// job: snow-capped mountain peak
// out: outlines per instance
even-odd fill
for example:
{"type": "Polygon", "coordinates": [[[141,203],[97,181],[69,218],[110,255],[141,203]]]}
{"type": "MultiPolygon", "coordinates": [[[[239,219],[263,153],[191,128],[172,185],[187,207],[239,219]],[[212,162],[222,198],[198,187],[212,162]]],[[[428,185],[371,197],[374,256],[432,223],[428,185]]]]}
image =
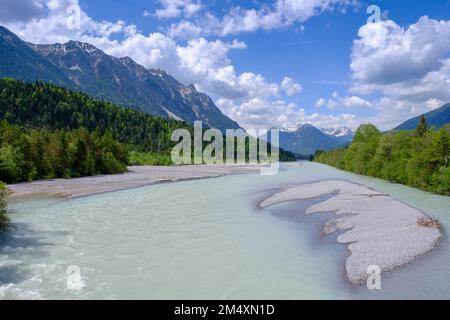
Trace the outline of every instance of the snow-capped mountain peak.
{"type": "Polygon", "coordinates": [[[282,132],[290,133],[294,133],[299,131],[303,129],[311,128],[315,128],[312,124],[306,123],[304,124],[300,123],[297,127],[285,128],[280,128],[279,130],[282,132]]]}
{"type": "Polygon", "coordinates": [[[322,132],[333,136],[338,137],[353,136],[354,134],[353,130],[347,127],[344,127],[340,128],[327,128],[321,129],[322,132]]]}

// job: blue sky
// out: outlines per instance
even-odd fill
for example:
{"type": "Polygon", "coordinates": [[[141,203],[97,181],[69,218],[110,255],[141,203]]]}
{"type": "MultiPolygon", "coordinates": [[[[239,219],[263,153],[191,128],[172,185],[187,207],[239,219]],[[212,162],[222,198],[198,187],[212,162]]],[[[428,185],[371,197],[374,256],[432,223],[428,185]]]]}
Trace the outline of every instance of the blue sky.
{"type": "Polygon", "coordinates": [[[319,127],[349,126],[355,129],[360,123],[371,122],[387,130],[408,118],[433,109],[450,100],[450,0],[421,1],[298,0],[233,1],[199,0],[138,0],[118,1],[96,0],[27,0],[31,13],[25,17],[23,7],[14,19],[15,0],[3,0],[10,8],[8,17],[0,15],[0,22],[29,41],[43,43],[62,42],[72,39],[89,42],[116,56],[128,55],[148,68],[162,68],[186,84],[193,82],[199,90],[208,93],[225,113],[246,127],[294,127],[300,123],[309,122],[319,127]],[[66,30],[67,7],[71,5],[79,6],[81,15],[79,28],[66,30]],[[377,26],[367,26],[367,7],[374,4],[380,7],[383,19],[377,26]]]}

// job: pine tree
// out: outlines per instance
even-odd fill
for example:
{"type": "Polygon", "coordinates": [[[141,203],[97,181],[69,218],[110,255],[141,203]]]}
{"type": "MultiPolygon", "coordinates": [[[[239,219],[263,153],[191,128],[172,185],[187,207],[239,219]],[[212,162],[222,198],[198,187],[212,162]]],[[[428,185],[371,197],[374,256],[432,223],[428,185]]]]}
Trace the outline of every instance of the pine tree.
{"type": "Polygon", "coordinates": [[[428,125],[426,119],[424,115],[421,115],[419,123],[416,129],[416,134],[420,137],[424,137],[428,131],[428,125]]]}
{"type": "Polygon", "coordinates": [[[439,134],[437,140],[436,150],[439,157],[443,162],[445,167],[448,167],[449,163],[450,155],[450,138],[448,133],[444,128],[439,131],[439,134]]]}

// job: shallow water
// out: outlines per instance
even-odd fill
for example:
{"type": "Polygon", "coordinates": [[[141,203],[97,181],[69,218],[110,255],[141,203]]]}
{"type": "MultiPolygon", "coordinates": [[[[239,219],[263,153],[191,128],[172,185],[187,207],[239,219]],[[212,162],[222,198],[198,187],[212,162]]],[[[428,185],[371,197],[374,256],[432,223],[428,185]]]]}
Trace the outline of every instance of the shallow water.
{"type": "Polygon", "coordinates": [[[315,163],[302,163],[295,167],[287,166],[278,175],[270,177],[250,174],[158,185],[69,200],[41,198],[9,204],[14,230],[0,241],[0,299],[221,299],[339,299],[362,298],[450,298],[450,249],[446,235],[436,250],[397,270],[382,276],[382,290],[370,291],[364,287],[350,288],[345,281],[343,267],[347,252],[346,247],[335,243],[335,236],[321,237],[320,228],[330,214],[304,217],[304,209],[315,201],[285,203],[263,210],[257,209],[257,203],[272,190],[288,185],[327,179],[343,179],[367,185],[374,188],[440,219],[446,230],[450,230],[450,197],[436,196],[414,189],[340,171],[315,163]]]}

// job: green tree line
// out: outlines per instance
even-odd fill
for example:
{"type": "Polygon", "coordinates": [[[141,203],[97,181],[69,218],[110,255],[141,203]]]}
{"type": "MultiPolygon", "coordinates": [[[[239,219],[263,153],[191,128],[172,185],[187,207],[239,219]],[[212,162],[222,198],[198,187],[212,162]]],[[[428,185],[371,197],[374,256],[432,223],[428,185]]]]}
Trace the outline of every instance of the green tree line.
{"type": "Polygon", "coordinates": [[[415,131],[395,131],[382,133],[372,124],[362,125],[357,131],[353,141],[348,147],[328,152],[318,151],[315,156],[314,161],[336,167],[340,169],[403,184],[439,194],[450,195],[450,169],[449,165],[450,153],[450,124],[439,130],[430,130],[423,116],[415,131]]]}
{"type": "Polygon", "coordinates": [[[67,178],[125,172],[128,159],[128,153],[125,146],[113,139],[112,134],[108,131],[103,134],[98,130],[90,133],[84,128],[68,131],[61,130],[51,131],[44,129],[30,129],[10,124],[3,119],[0,123],[0,180],[8,183],[53,178],[67,178]]]}
{"type": "Polygon", "coordinates": [[[129,108],[124,108],[102,100],[94,99],[83,93],[68,90],[64,88],[41,82],[28,83],[10,79],[0,79],[0,118],[7,121],[11,124],[15,124],[34,129],[45,129],[51,131],[60,130],[69,131],[84,128],[89,132],[99,130],[101,134],[110,131],[114,139],[127,145],[132,145],[135,150],[141,152],[162,153],[170,151],[174,144],[170,140],[172,132],[179,128],[192,129],[192,126],[184,122],[174,121],[152,116],[129,108]]]}

